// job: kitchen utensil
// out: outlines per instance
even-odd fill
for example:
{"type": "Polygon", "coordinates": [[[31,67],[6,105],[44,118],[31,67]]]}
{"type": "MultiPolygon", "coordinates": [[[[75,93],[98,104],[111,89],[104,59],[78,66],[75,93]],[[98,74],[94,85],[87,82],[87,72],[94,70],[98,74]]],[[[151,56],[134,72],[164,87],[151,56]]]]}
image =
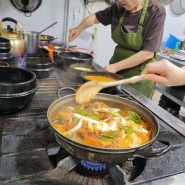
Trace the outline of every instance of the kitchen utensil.
{"type": "MultiPolygon", "coordinates": [[[[185,13],[185,9],[182,8],[181,4],[181,0],[173,0],[170,2],[170,7],[172,11],[175,15],[181,15],[185,13]]],[[[183,1],[185,0],[182,0],[183,1]]]]}
{"type": "Polygon", "coordinates": [[[67,51],[68,49],[68,51],[72,51],[85,50],[89,50],[87,48],[77,47],[70,47],[72,46],[68,47],[67,51]]]}
{"type": "Polygon", "coordinates": [[[46,35],[40,35],[40,46],[44,46],[48,44],[50,44],[56,39],[58,39],[53,37],[54,36],[46,35]]]}
{"type": "Polygon", "coordinates": [[[171,0],[157,0],[161,3],[166,3],[164,4],[170,3],[171,0]]]}
{"type": "MultiPolygon", "coordinates": [[[[61,58],[60,62],[63,63],[64,68],[68,69],[70,65],[77,63],[82,63],[92,65],[93,61],[93,56],[89,54],[81,52],[73,51],[63,51],[57,54],[59,58],[61,58]]],[[[58,59],[57,61],[59,61],[58,59]]]]}
{"type": "MultiPolygon", "coordinates": [[[[52,46],[52,49],[49,48],[48,45],[49,44],[51,43],[45,43],[48,41],[43,41],[44,44],[40,44],[42,48],[43,45],[43,48],[49,51],[52,51],[58,53],[65,52],[66,50],[66,46],[52,46]]],[[[67,51],[72,51],[85,50],[89,50],[87,48],[83,48],[74,46],[69,46],[67,49],[67,51]]]]}
{"type": "Polygon", "coordinates": [[[97,93],[103,89],[108,87],[120,85],[124,84],[135,83],[140,81],[144,79],[144,75],[139,75],[141,76],[133,76],[133,77],[121,80],[114,81],[110,82],[105,82],[93,81],[89,81],[85,83],[79,88],[77,90],[75,94],[76,102],[79,104],[87,103],[88,102],[95,97],[97,93]]]}
{"type": "Polygon", "coordinates": [[[180,4],[182,9],[185,10],[185,1],[183,0],[181,0],[180,4]]]}
{"type": "MultiPolygon", "coordinates": [[[[85,71],[87,72],[83,72],[80,74],[84,80],[84,82],[90,81],[89,76],[96,76],[94,77],[98,76],[102,77],[109,78],[116,80],[122,80],[123,78],[122,76],[115,73],[113,73],[106,71],[85,71]]],[[[117,85],[119,86],[114,86],[105,88],[100,91],[102,93],[115,94],[121,89],[121,85],[117,85]]]]}
{"type": "Polygon", "coordinates": [[[23,32],[25,44],[25,50],[28,55],[36,55],[39,51],[40,36],[39,32],[33,31],[25,31],[23,32]]]}
{"type": "Polygon", "coordinates": [[[37,86],[36,75],[32,72],[28,70],[15,67],[0,67],[0,113],[5,113],[3,114],[16,112],[29,104],[32,100],[36,91],[37,91],[37,86]]]}
{"type": "Polygon", "coordinates": [[[23,31],[21,26],[15,19],[8,17],[4,18],[3,18],[0,24],[0,33],[1,37],[8,39],[11,43],[11,47],[12,47],[10,51],[12,55],[17,56],[22,56],[24,52],[25,47],[23,31]],[[3,23],[8,21],[14,23],[14,29],[12,28],[8,25],[7,28],[3,28],[3,23]]]}
{"type": "Polygon", "coordinates": [[[49,121],[52,130],[55,134],[57,142],[71,154],[78,158],[90,161],[95,162],[110,164],[116,164],[121,163],[127,161],[129,157],[143,156],[144,157],[155,157],[163,154],[170,150],[171,146],[170,142],[164,141],[157,141],[156,138],[159,132],[159,125],[152,113],[142,106],[132,101],[117,96],[99,93],[93,100],[93,102],[103,102],[112,107],[123,109],[126,105],[132,108],[136,112],[149,122],[152,131],[151,140],[147,143],[141,146],[127,149],[110,149],[98,148],[87,145],[81,144],[70,139],[64,136],[55,130],[52,125],[52,117],[62,110],[65,107],[70,106],[74,107],[79,105],[76,104],[74,95],[68,95],[58,99],[51,104],[48,109],[47,113],[47,117],[49,121]],[[168,146],[154,152],[149,146],[156,142],[160,142],[168,146]]]}
{"type": "Polygon", "coordinates": [[[24,13],[25,13],[26,16],[30,16],[32,12],[33,12],[39,8],[42,2],[42,0],[28,0],[30,1],[26,0],[10,0],[10,1],[16,9],[24,13]]]}
{"type": "Polygon", "coordinates": [[[65,51],[67,51],[69,46],[69,43],[67,43],[67,47],[66,47],[65,51]]]}
{"type": "Polygon", "coordinates": [[[92,71],[96,69],[91,65],[80,63],[76,63],[71,65],[70,64],[69,69],[70,73],[74,75],[80,75],[82,72],[87,71],[92,71]]]}
{"type": "Polygon", "coordinates": [[[56,24],[57,24],[57,21],[55,21],[55,22],[45,28],[38,33],[40,34],[47,30],[56,24]]]}
{"type": "Polygon", "coordinates": [[[35,73],[37,78],[40,79],[48,78],[50,76],[54,69],[54,63],[50,60],[48,58],[36,57],[28,57],[26,60],[26,68],[30,70],[35,73]]]}

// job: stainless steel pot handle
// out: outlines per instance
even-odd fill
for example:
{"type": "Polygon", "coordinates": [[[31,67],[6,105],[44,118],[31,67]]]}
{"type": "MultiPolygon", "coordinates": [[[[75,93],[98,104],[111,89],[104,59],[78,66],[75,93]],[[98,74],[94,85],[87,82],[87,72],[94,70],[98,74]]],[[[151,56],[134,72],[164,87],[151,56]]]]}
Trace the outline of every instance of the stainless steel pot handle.
{"type": "Polygon", "coordinates": [[[136,157],[146,158],[146,159],[148,158],[157,157],[162,155],[168,152],[172,147],[173,146],[171,142],[160,140],[155,140],[152,145],[156,142],[161,143],[165,145],[166,145],[168,146],[161,149],[156,149],[156,151],[152,151],[154,150],[152,149],[149,147],[148,147],[145,149],[141,151],[140,151],[133,155],[134,159],[136,157]]]}

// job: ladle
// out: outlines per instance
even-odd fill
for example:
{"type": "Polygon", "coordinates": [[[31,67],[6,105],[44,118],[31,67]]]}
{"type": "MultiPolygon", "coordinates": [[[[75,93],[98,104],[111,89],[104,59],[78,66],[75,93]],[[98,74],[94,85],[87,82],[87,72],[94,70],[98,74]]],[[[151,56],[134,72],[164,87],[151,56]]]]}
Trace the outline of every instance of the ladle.
{"type": "Polygon", "coordinates": [[[108,82],[90,81],[89,81],[85,83],[77,89],[76,93],[75,94],[75,98],[77,103],[79,104],[83,104],[88,102],[95,97],[97,93],[103,89],[108,87],[120,85],[125,84],[135,83],[143,80],[144,79],[144,75],[140,75],[138,76],[133,76],[133,77],[121,80],[114,81],[108,82]]]}
{"type": "Polygon", "coordinates": [[[50,28],[56,24],[57,24],[57,21],[56,21],[50,25],[38,33],[40,34],[50,28]]]}

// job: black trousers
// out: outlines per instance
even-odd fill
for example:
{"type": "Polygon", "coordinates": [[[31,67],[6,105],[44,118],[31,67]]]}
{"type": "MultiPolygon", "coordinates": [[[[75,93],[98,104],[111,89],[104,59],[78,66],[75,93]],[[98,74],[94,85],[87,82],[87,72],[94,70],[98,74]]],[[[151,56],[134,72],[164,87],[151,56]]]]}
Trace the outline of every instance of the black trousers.
{"type": "Polygon", "coordinates": [[[164,95],[163,94],[160,98],[159,105],[160,106],[166,110],[170,112],[171,111],[173,110],[175,113],[175,114],[179,114],[180,108],[181,106],[170,99],[164,95]]]}

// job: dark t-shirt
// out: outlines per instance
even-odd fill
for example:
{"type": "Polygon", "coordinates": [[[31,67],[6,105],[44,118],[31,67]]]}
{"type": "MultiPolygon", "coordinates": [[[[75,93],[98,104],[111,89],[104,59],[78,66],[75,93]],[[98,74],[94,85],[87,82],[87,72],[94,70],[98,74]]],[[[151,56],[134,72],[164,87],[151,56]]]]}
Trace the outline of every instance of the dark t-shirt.
{"type": "MultiPolygon", "coordinates": [[[[141,49],[148,51],[155,52],[159,51],[163,34],[165,18],[166,16],[165,8],[159,3],[155,0],[150,0],[146,15],[144,20],[142,36],[143,36],[143,48],[141,49]]],[[[126,10],[118,3],[114,3],[109,7],[103,10],[99,11],[95,13],[98,20],[105,26],[111,24],[111,31],[113,32],[114,30],[117,26],[120,18],[124,12],[126,10]]],[[[137,31],[140,17],[142,10],[139,11],[134,13],[131,13],[127,12],[125,16],[125,18],[122,24],[123,30],[128,33],[137,31]]]]}

